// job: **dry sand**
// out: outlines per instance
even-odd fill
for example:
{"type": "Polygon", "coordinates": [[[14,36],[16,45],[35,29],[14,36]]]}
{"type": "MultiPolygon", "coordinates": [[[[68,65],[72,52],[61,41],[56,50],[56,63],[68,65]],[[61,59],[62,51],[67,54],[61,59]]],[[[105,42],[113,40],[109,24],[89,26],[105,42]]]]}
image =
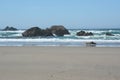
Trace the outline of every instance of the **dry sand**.
{"type": "Polygon", "coordinates": [[[120,48],[102,48],[78,47],[0,47],[0,80],[120,80],[120,48]]]}

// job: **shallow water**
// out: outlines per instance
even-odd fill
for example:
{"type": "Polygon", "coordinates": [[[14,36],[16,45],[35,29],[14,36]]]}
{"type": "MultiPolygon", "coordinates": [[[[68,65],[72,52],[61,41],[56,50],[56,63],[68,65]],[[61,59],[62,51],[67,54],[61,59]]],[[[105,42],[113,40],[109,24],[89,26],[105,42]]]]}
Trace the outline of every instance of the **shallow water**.
{"type": "Polygon", "coordinates": [[[22,33],[26,30],[10,31],[0,31],[0,46],[85,46],[85,43],[88,42],[93,41],[97,43],[97,47],[120,47],[120,29],[111,29],[107,30],[109,29],[97,30],[83,30],[87,32],[91,32],[95,35],[93,36],[76,36],[76,33],[82,30],[78,29],[71,29],[70,31],[69,29],[70,35],[66,35],[62,37],[56,37],[58,36],[52,37],[26,37],[28,38],[22,37],[22,33]],[[109,32],[115,36],[106,36],[105,33],[108,32],[109,32]]]}

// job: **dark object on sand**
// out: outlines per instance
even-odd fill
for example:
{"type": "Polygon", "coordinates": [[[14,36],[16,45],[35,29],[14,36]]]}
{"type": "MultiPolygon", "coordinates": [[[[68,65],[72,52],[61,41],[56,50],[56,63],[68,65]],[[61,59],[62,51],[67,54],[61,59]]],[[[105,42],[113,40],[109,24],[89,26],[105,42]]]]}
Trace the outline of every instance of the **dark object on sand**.
{"type": "Polygon", "coordinates": [[[76,34],[78,36],[93,36],[93,34],[94,33],[90,32],[81,31],[76,34]]]}
{"type": "Polygon", "coordinates": [[[96,43],[94,42],[86,42],[86,46],[89,47],[96,47],[96,43]]]}
{"type": "Polygon", "coordinates": [[[16,28],[7,26],[7,27],[4,28],[3,31],[16,31],[17,29],[16,28]]]}

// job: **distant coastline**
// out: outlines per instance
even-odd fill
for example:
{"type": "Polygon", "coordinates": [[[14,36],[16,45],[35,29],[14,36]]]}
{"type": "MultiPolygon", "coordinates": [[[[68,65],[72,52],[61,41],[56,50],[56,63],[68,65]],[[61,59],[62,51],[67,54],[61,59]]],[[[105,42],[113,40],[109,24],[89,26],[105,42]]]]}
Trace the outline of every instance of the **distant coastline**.
{"type": "MultiPolygon", "coordinates": [[[[101,27],[97,28],[83,28],[85,27],[75,28],[76,27],[72,28],[67,28],[66,26],[67,29],[72,30],[112,30],[110,29],[115,30],[116,30],[120,29],[119,27],[117,28],[118,27],[114,27],[112,28],[113,27],[107,28],[99,28],[101,27]]],[[[26,30],[31,27],[34,27],[32,26],[31,26],[27,28],[18,28],[14,26],[13,27],[18,29],[19,30],[26,30]]],[[[1,30],[3,30],[5,27],[1,28],[0,29],[1,30]]],[[[41,28],[43,27],[35,26],[41,28]]],[[[46,28],[48,28],[47,26],[46,28]]],[[[64,26],[64,25],[63,24],[63,26],[64,26]]]]}

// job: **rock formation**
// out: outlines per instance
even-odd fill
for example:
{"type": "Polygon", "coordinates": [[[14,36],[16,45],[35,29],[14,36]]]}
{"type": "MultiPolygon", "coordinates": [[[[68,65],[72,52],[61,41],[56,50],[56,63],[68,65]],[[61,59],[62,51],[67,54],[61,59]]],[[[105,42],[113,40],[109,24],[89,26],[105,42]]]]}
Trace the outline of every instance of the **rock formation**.
{"type": "Polygon", "coordinates": [[[108,32],[104,33],[108,36],[114,36],[112,33],[108,32]]]}
{"type": "Polygon", "coordinates": [[[16,28],[7,26],[7,27],[4,28],[3,31],[13,31],[18,30],[16,28]]]}
{"type": "Polygon", "coordinates": [[[78,36],[93,36],[93,34],[94,33],[90,32],[81,31],[76,34],[78,36]]]}
{"type": "Polygon", "coordinates": [[[43,30],[45,29],[41,29],[38,27],[33,27],[29,29],[28,29],[24,32],[21,34],[25,37],[30,37],[43,36],[53,36],[53,35],[49,29],[43,30]]]}
{"type": "Polygon", "coordinates": [[[71,34],[69,32],[64,26],[60,25],[55,25],[50,28],[51,32],[57,36],[63,36],[67,34],[71,34]]]}

